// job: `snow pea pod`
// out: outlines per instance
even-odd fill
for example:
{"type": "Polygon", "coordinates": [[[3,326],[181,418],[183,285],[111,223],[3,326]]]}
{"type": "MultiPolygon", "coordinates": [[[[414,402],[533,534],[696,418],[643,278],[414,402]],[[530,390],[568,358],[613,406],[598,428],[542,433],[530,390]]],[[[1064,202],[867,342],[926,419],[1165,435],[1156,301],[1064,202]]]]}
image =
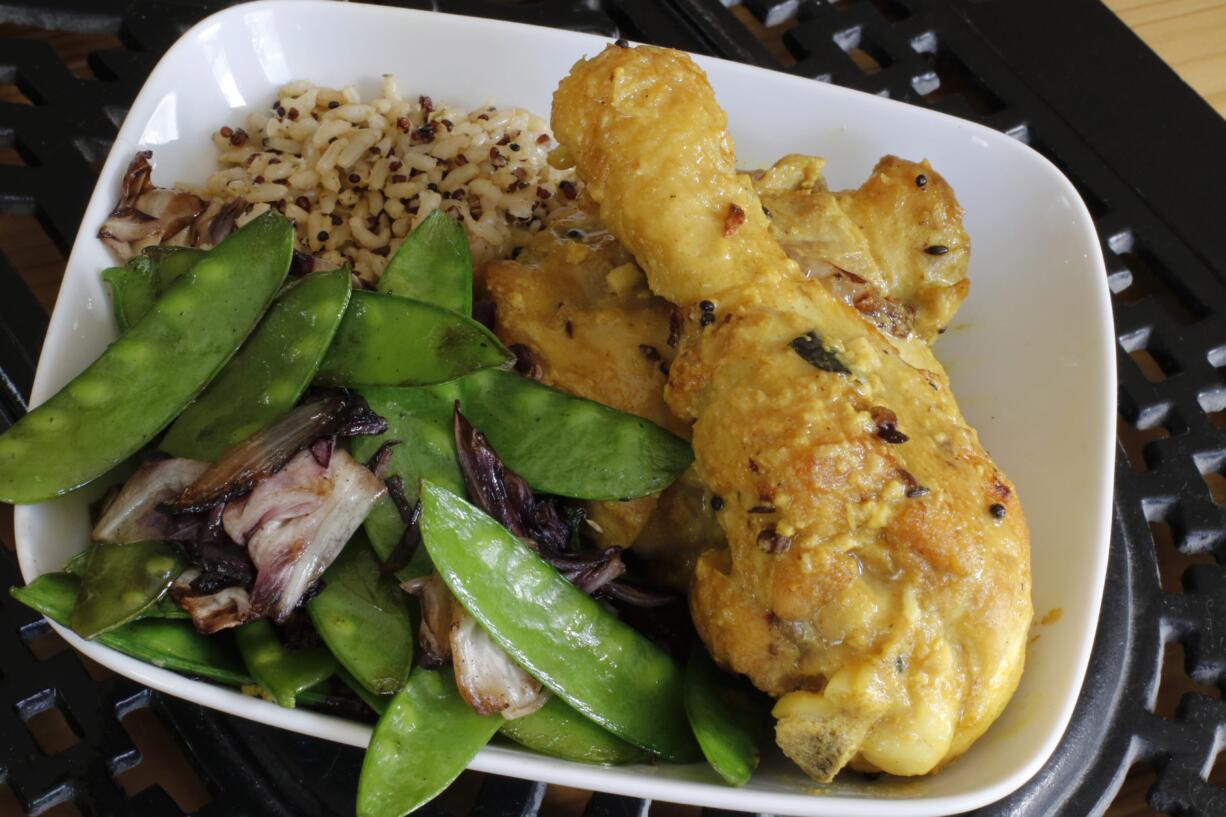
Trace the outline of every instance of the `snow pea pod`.
{"type": "Polygon", "coordinates": [[[111,287],[112,307],[118,329],[122,335],[152,308],[159,292],[155,261],[145,256],[133,256],[122,266],[112,267],[103,271],[101,277],[111,287]]]}
{"type": "Polygon", "coordinates": [[[499,715],[483,716],[473,711],[457,692],[451,669],[433,671],[417,667],[404,687],[392,700],[376,725],[366,752],[358,783],[357,817],[402,817],[430,800],[450,784],[494,734],[504,720],[499,715]]]}
{"type": "Polygon", "coordinates": [[[502,647],[531,674],[583,714],[622,739],[672,760],[687,760],[695,754],[682,699],[682,672],[666,654],[569,582],[497,522],[460,497],[426,481],[422,487],[422,538],[436,569],[456,597],[502,647]]]}
{"type": "Polygon", "coordinates": [[[151,310],[157,298],[167,287],[184,274],[206,253],[201,250],[185,247],[168,247],[152,246],[144,249],[141,255],[131,257],[124,266],[108,268],[102,272],[102,279],[111,286],[113,310],[120,333],[125,332],[151,310]]]}
{"type": "Polygon", "coordinates": [[[542,708],[527,716],[504,722],[500,729],[500,733],[528,749],[553,757],[580,762],[604,765],[619,765],[646,760],[650,754],[617,737],[579,713],[557,696],[551,696],[542,708]]]}
{"type": "Polygon", "coordinates": [[[294,228],[281,216],[272,210],[248,223],[212,250],[158,300],[152,310],[65,387],[0,436],[0,502],[36,503],[70,491],[95,479],[139,449],[167,425],[217,374],[256,324],[288,272],[294,228]]]}
{"type": "Polygon", "coordinates": [[[378,291],[432,303],[467,316],[472,312],[472,262],[466,231],[456,220],[436,209],[410,233],[386,266],[378,284],[378,291]]]}
{"type": "Polygon", "coordinates": [[[397,692],[408,679],[412,666],[415,630],[410,612],[409,598],[389,575],[382,575],[381,567],[364,536],[356,535],[324,573],[324,589],[307,603],[307,612],[329,650],[357,681],[374,695],[386,695],[397,692]]]}
{"type": "Polygon", "coordinates": [[[685,705],[690,724],[701,748],[710,765],[731,786],[742,786],[749,780],[758,763],[765,724],[769,723],[769,704],[764,702],[764,697],[743,680],[726,674],[719,670],[700,643],[695,643],[686,668],[685,687],[685,705]]]}
{"type": "MultiPolygon", "coordinates": [[[[162,619],[146,618],[123,625],[98,635],[97,641],[115,650],[162,668],[235,686],[251,683],[252,679],[245,670],[231,640],[224,634],[205,636],[197,632],[190,622],[162,619]]],[[[65,573],[43,574],[27,586],[10,588],[10,595],[58,624],[67,626],[79,585],[77,578],[65,573]]]]}
{"type": "MultiPolygon", "coordinates": [[[[454,403],[460,396],[459,384],[449,383],[425,388],[363,388],[358,391],[373,410],[388,421],[388,431],[381,436],[352,438],[351,444],[353,455],[360,460],[368,460],[385,441],[400,440],[400,444],[391,449],[386,475],[400,477],[409,503],[416,504],[420,480],[424,478],[458,492],[463,490],[463,480],[456,457],[452,425],[454,403]]],[[[368,515],[364,528],[377,555],[386,561],[401,539],[405,526],[392,501],[385,497],[368,515]]],[[[429,567],[423,556],[419,561],[421,569],[415,573],[399,576],[403,580],[423,572],[429,567]]]]}
{"type": "Polygon", "coordinates": [[[463,411],[475,427],[484,433],[507,466],[526,479],[533,488],[543,492],[584,499],[626,499],[658,492],[670,484],[692,463],[693,455],[689,443],[647,420],[557,390],[510,372],[481,371],[463,379],[463,411]]]}
{"type": "Polygon", "coordinates": [[[329,346],[351,297],[350,272],[345,268],[307,276],[284,289],[251,336],[205,391],[176,419],[159,446],[174,456],[213,461],[231,446],[290,411],[310,383],[329,346]]]}
{"type": "Polygon", "coordinates": [[[106,631],[139,617],[155,605],[166,593],[171,583],[186,567],[186,562],[177,547],[161,541],[144,541],[132,543],[96,543],[91,547],[80,577],[80,590],[68,620],[72,629],[84,638],[91,639],[106,631]]]}
{"type": "Polygon", "coordinates": [[[311,688],[333,675],[337,667],[336,659],[323,647],[291,649],[283,645],[271,623],[265,619],[257,619],[235,629],[235,636],[243,661],[256,683],[280,705],[287,708],[295,708],[297,694],[311,688]]]}
{"type": "Polygon", "coordinates": [[[315,380],[324,385],[345,387],[366,386],[419,386],[446,382],[482,368],[509,367],[515,358],[487,328],[469,318],[430,303],[380,293],[356,291],[315,380]]]}

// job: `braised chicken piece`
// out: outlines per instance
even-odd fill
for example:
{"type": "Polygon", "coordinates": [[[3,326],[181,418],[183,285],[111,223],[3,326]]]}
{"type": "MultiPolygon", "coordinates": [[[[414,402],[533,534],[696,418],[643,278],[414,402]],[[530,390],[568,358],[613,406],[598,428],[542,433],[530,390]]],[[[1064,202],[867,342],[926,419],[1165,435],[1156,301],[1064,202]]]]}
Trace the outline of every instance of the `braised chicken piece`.
{"type": "Polygon", "coordinates": [[[789,154],[765,172],[753,174],[754,187],[769,215],[771,234],[808,277],[817,278],[886,333],[901,338],[913,332],[929,344],[947,326],[969,290],[968,270],[970,242],[962,226],[962,211],[949,184],[926,162],[914,163],[890,155],[882,158],[858,190],[829,192],[822,177],[823,159],[789,154]]]}
{"type": "MultiPolygon", "coordinates": [[[[1013,486],[991,461],[957,408],[947,377],[924,343],[888,336],[853,307],[807,277],[781,246],[749,178],[738,174],[724,116],[704,75],[685,55],[660,48],[614,48],[576,65],[554,95],[553,130],[585,183],[603,224],[633,254],[652,291],[680,308],[685,319],[664,395],[675,415],[692,422],[696,477],[722,501],[718,519],[729,546],[701,556],[689,591],[697,631],[715,658],[778,699],[775,709],[777,743],[810,777],[827,782],[844,766],[910,776],[934,771],[967,749],[1004,709],[1020,677],[1031,614],[1028,530],[1013,486]]],[[[891,267],[889,282],[907,277],[891,267]]]]}

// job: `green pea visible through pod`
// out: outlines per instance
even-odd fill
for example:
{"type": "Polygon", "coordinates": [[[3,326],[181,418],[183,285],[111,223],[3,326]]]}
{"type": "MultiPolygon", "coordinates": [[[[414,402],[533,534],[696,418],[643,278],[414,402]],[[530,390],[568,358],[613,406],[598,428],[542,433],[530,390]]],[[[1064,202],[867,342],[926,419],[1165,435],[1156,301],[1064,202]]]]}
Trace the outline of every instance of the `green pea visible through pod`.
{"type": "MultiPolygon", "coordinates": [[[[156,666],[188,675],[210,679],[226,685],[240,686],[251,682],[228,634],[223,633],[207,636],[200,634],[190,622],[164,619],[146,618],[120,626],[98,635],[97,642],[125,654],[156,666]]],[[[10,588],[12,597],[57,623],[66,626],[79,588],[79,580],[65,573],[49,573],[38,577],[25,587],[10,588]]]]}
{"type": "Polygon", "coordinates": [[[459,696],[451,669],[433,671],[416,666],[406,686],[396,694],[376,725],[366,752],[358,783],[357,817],[401,817],[431,800],[454,780],[495,733],[504,720],[499,715],[481,716],[459,696]]]}
{"type": "Polygon", "coordinates": [[[418,299],[469,316],[472,308],[472,262],[466,231],[457,221],[440,210],[435,210],[422,221],[401,244],[386,266],[378,283],[378,290],[383,293],[418,299]]]}
{"type": "Polygon", "coordinates": [[[424,543],[437,571],[457,599],[523,668],[584,715],[624,740],[672,760],[688,760],[697,754],[683,708],[682,671],[666,654],[564,578],[510,532],[462,498],[426,481],[422,488],[421,526],[424,543]]]}
{"type": "Polygon", "coordinates": [[[247,670],[264,691],[282,707],[295,708],[297,694],[311,688],[333,675],[337,668],[337,661],[324,647],[312,647],[293,649],[282,644],[272,624],[266,619],[257,619],[235,628],[235,639],[247,670]]]}
{"type": "Polygon", "coordinates": [[[422,301],[365,291],[356,291],[315,380],[322,385],[347,387],[370,386],[419,386],[446,382],[480,369],[510,367],[515,358],[488,329],[470,318],[422,301]]]}
{"type": "Polygon", "coordinates": [[[710,765],[730,785],[741,786],[748,782],[759,761],[760,747],[770,722],[770,701],[743,679],[724,674],[714,663],[700,642],[694,644],[686,670],[685,689],[686,711],[695,736],[710,765]]]}
{"type": "Polygon", "coordinates": [[[186,568],[186,562],[176,546],[160,541],[145,541],[132,543],[95,543],[89,550],[80,578],[80,590],[69,619],[71,628],[84,638],[91,639],[106,631],[135,619],[154,605],[168,590],[172,581],[186,568]]]}
{"type": "Polygon", "coordinates": [[[408,679],[412,666],[414,640],[416,635],[408,597],[390,575],[383,575],[380,564],[365,537],[359,533],[349,542],[323,575],[324,589],[306,604],[307,612],[324,642],[341,665],[363,686],[373,694],[385,695],[397,692],[408,679]]]}
{"type": "Polygon", "coordinates": [[[507,466],[539,491],[573,498],[611,500],[638,497],[657,492],[671,484],[691,464],[693,456],[689,443],[647,420],[546,386],[511,372],[483,371],[463,379],[462,410],[474,427],[484,433],[507,466]]]}
{"type": "Polygon", "coordinates": [[[176,419],[162,441],[160,447],[173,456],[212,461],[228,449],[291,410],[313,378],[331,342],[350,299],[350,272],[344,268],[310,275],[289,285],[277,298],[251,336],[205,391],[176,419]]]}
{"type": "Polygon", "coordinates": [[[163,294],[151,311],[107,349],[80,375],[0,436],[0,502],[36,503],[73,490],[107,472],[153,438],[212,380],[252,330],[288,272],[294,228],[281,216],[272,210],[248,223],[212,250],[163,294]]]}
{"type": "MultiPolygon", "coordinates": [[[[351,445],[352,454],[361,461],[367,461],[385,441],[400,440],[401,444],[391,449],[386,476],[400,476],[409,504],[417,503],[420,480],[424,478],[455,491],[463,491],[463,479],[456,456],[452,425],[454,403],[460,396],[459,384],[450,383],[426,388],[365,388],[358,390],[372,410],[387,420],[389,429],[382,435],[352,438],[351,445]]],[[[365,522],[364,528],[377,555],[383,562],[389,558],[404,533],[405,526],[391,499],[385,497],[372,510],[365,522]]],[[[409,570],[396,574],[403,580],[428,571],[429,564],[423,551],[409,570]]]]}
{"type": "Polygon", "coordinates": [[[527,716],[505,721],[499,732],[524,747],[539,753],[571,761],[605,765],[619,765],[643,761],[650,757],[649,753],[619,738],[578,712],[559,697],[551,695],[542,708],[527,716]]]}

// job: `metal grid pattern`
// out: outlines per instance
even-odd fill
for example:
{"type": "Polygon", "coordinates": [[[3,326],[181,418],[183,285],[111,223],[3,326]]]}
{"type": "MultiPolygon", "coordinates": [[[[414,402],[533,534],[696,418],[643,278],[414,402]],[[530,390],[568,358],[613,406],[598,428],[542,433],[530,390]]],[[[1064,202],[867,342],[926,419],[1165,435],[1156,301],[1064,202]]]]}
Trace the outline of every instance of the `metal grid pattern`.
{"type": "MultiPolygon", "coordinates": [[[[1226,248],[1205,229],[1205,213],[1178,210],[1177,183],[1152,179],[1126,160],[1130,137],[1098,138],[1119,114],[1102,101],[1078,118],[1075,76],[1047,77],[1027,38],[1029,23],[993,0],[745,0],[741,9],[731,0],[574,0],[429,0],[397,4],[507,18],[653,42],[746,61],[924,105],[987,124],[1034,146],[1066,172],[1087,200],[1101,234],[1114,300],[1119,351],[1121,445],[1116,484],[1116,516],[1106,599],[1086,686],[1066,738],[1044,770],[1021,791],[980,813],[998,815],[1084,815],[1105,809],[1131,765],[1152,765],[1151,807],[1171,814],[1226,815],[1226,791],[1208,782],[1226,727],[1226,633],[1218,612],[1226,608],[1226,375],[1226,248]],[[1180,644],[1190,692],[1165,709],[1154,702],[1170,694],[1161,689],[1163,654],[1180,644]]],[[[0,605],[0,776],[26,813],[36,815],[68,801],[86,815],[179,815],[182,809],[156,785],[129,799],[115,779],[142,760],[118,718],[146,707],[172,728],[214,797],[198,815],[325,815],[350,813],[359,753],[249,723],[150,693],[122,679],[93,680],[69,651],[38,659],[46,625],[3,595],[0,605]],[[58,711],[79,741],[56,753],[38,744],[32,723],[58,711]]],[[[229,2],[179,0],[0,0],[0,21],[47,29],[115,33],[125,48],[89,55],[90,79],[74,76],[47,42],[0,38],[0,79],[32,104],[0,102],[0,212],[33,214],[59,249],[66,252],[118,122],[160,53],[194,21],[229,2]]],[[[0,255],[0,415],[5,426],[23,411],[46,318],[12,266],[0,255]]],[[[465,777],[453,788],[469,790],[463,808],[473,815],[536,815],[546,791],[542,784],[465,777]]],[[[1203,123],[1203,110],[1167,78],[1165,85],[1147,79],[1151,105],[1172,107],[1185,123],[1203,123]]],[[[595,794],[585,808],[590,817],[645,815],[647,802],[595,794]]],[[[1095,2],[1047,4],[1046,13],[1106,25],[1095,2]]],[[[1141,45],[1105,30],[1125,58],[1149,67],[1141,45]]],[[[0,548],[0,586],[19,581],[12,555],[0,548]]],[[[1215,157],[1188,149],[1165,160],[1171,169],[1215,157]]],[[[1203,147],[1222,146],[1226,128],[1199,127],[1203,147]]],[[[1150,127],[1148,148],[1164,138],[1162,127],[1150,127]]]]}

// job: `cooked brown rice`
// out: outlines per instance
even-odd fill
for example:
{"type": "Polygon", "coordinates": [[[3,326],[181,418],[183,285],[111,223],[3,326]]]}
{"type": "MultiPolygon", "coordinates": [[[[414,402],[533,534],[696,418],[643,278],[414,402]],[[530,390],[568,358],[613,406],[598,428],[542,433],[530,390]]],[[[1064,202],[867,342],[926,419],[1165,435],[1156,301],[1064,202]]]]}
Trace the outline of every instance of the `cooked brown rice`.
{"type": "Polygon", "coordinates": [[[537,232],[550,212],[576,198],[578,187],[572,173],[551,168],[546,158],[553,144],[546,121],[528,111],[487,106],[469,112],[433,102],[429,97],[403,98],[392,75],[384,75],[381,95],[365,103],[352,85],[336,90],[297,80],[281,88],[273,109],[249,113],[244,128],[224,127],[213,133],[219,167],[202,187],[180,185],[210,201],[210,210],[239,196],[254,204],[238,221],[240,225],[273,206],[280,210],[296,224],[299,249],[333,265],[350,264],[359,279],[373,283],[405,236],[432,211],[441,208],[458,219],[468,232],[475,264],[509,253],[517,231],[537,232]]]}

